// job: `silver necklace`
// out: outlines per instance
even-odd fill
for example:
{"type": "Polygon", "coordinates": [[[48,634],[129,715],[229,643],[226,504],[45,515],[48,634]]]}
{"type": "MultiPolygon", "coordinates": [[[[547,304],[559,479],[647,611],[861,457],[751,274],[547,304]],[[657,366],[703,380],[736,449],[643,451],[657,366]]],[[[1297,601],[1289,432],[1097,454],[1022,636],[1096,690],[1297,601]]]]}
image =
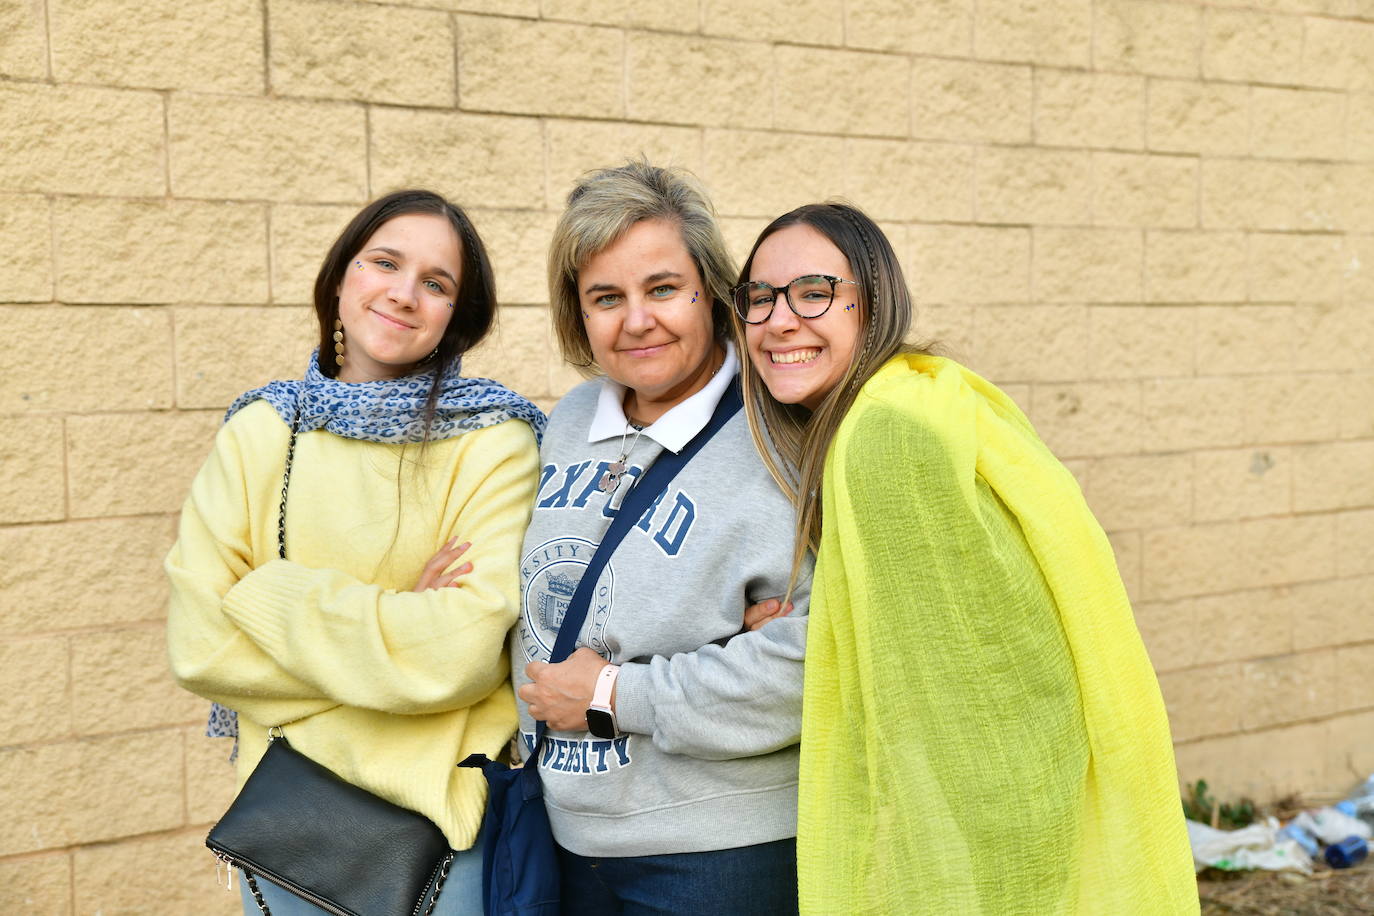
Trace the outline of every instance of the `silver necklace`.
{"type": "MultiPolygon", "coordinates": [[[[636,445],[645,426],[636,426],[627,420],[625,432],[622,434],[621,451],[619,458],[608,466],[607,471],[603,474],[598,483],[598,489],[611,495],[617,489],[620,481],[628,469],[627,460],[636,445]],[[636,429],[634,440],[630,444],[629,450],[625,448],[625,442],[631,427],[636,429]]],[[[716,365],[711,375],[712,379],[724,364],[724,354],[722,354],[720,363],[716,365]]]]}
{"type": "Polygon", "coordinates": [[[598,484],[600,490],[609,494],[614,492],[618,487],[620,481],[628,469],[627,460],[636,445],[644,427],[636,427],[635,436],[628,449],[625,448],[625,442],[632,424],[627,421],[625,431],[622,435],[619,458],[608,466],[607,470],[602,476],[598,484]]]}

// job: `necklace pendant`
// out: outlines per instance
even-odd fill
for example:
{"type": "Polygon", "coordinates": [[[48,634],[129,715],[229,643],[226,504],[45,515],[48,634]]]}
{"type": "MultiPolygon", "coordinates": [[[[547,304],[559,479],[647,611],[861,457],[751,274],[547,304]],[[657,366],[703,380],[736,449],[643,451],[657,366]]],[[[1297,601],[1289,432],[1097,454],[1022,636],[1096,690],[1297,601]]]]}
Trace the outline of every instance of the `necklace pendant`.
{"type": "Polygon", "coordinates": [[[613,462],[608,465],[608,473],[615,476],[617,478],[625,473],[628,468],[624,459],[620,459],[613,462]]]}
{"type": "Polygon", "coordinates": [[[620,478],[620,474],[613,474],[609,471],[603,474],[599,481],[598,488],[603,492],[610,493],[616,489],[620,478]]]}

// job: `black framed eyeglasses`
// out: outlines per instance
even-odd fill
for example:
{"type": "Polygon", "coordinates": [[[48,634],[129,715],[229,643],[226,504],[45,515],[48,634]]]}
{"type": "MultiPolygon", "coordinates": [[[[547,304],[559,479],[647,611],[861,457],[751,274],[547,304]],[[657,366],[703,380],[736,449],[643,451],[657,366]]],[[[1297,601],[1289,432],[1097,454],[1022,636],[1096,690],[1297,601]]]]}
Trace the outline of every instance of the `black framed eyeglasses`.
{"type": "Polygon", "coordinates": [[[815,274],[795,278],[782,288],[758,281],[742,283],[731,289],[733,308],[742,321],[749,324],[761,324],[770,318],[779,295],[785,296],[789,308],[800,318],[817,318],[824,314],[834,301],[836,288],[841,284],[859,285],[854,281],[828,275],[815,274]]]}

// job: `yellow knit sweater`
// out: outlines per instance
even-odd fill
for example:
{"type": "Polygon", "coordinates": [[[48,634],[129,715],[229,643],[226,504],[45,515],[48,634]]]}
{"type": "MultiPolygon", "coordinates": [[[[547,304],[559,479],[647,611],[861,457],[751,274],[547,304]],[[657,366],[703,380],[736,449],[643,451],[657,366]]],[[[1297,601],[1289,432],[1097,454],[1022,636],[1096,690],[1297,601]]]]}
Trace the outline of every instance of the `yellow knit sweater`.
{"type": "Polygon", "coordinates": [[[457,850],[472,846],[481,823],[486,788],[481,771],[454,766],[471,752],[496,756],[514,730],[516,719],[504,642],[518,612],[518,555],[537,484],[538,456],[533,432],[524,422],[510,421],[420,447],[363,442],[316,430],[298,436],[287,506],[287,561],[277,558],[277,524],[288,429],[268,403],[258,400],[226,422],[184,505],[178,539],[164,563],[171,582],[168,634],[172,670],[182,687],[239,711],[239,783],[251,772],[266,747],[266,728],[282,724],[291,745],[363,789],[432,818],[457,850]],[[453,534],[473,543],[466,556],[475,567],[457,586],[417,594],[410,591],[427,559],[453,534]]]}

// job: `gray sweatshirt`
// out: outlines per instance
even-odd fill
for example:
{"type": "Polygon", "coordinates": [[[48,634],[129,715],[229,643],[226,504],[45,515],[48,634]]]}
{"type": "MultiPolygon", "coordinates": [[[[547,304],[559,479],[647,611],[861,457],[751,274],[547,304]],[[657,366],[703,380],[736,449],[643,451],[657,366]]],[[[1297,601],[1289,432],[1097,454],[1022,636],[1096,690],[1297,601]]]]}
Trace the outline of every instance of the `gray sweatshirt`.
{"type": "MultiPolygon", "coordinates": [[[[745,606],[785,592],[792,557],[794,512],[760,460],[740,410],[676,477],[640,523],[630,529],[603,571],[578,642],[620,666],[615,705],[621,735],[604,741],[584,732],[549,732],[540,753],[541,776],[554,836],[563,847],[585,856],[626,856],[716,850],[795,836],[803,660],[811,570],[809,564],[793,597],[796,610],[754,632],[741,633],[745,606]]],[[[579,385],[556,406],[543,441],[541,485],[521,556],[522,616],[511,638],[515,686],[525,684],[524,664],[548,659],[565,609],[591,556],[630,487],[665,447],[678,451],[704,426],[739,366],[732,348],[720,370],[705,388],[644,429],[627,462],[630,468],[609,500],[596,483],[633,439],[621,407],[624,388],[604,378],[579,385]]],[[[525,754],[533,746],[534,722],[521,702],[520,724],[525,754]]]]}

